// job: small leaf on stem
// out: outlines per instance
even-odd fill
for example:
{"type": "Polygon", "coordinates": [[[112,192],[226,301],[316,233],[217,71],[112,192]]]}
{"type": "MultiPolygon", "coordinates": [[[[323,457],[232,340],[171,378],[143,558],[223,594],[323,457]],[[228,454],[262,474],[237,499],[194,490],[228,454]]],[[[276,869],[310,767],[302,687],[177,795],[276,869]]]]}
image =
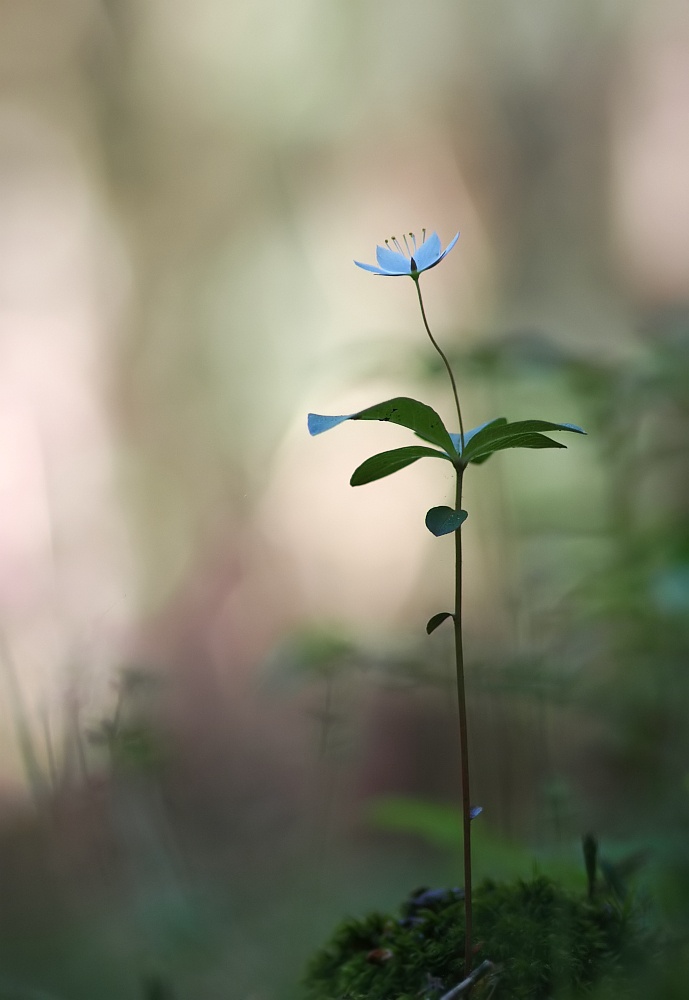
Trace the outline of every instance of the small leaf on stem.
{"type": "Polygon", "coordinates": [[[429,635],[443,623],[448,618],[454,618],[453,612],[441,612],[432,616],[427,623],[426,630],[429,635]]]}
{"type": "Polygon", "coordinates": [[[429,510],[426,515],[425,522],[426,526],[431,533],[437,537],[456,531],[467,518],[469,514],[463,510],[459,510],[446,506],[437,506],[429,510]]]}

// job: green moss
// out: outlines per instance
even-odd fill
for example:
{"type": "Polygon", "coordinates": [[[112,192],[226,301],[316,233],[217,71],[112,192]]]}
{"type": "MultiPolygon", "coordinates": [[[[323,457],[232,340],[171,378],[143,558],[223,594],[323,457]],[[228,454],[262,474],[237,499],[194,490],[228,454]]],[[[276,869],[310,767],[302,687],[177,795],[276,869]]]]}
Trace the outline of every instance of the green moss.
{"type": "MultiPolygon", "coordinates": [[[[476,963],[489,958],[497,967],[495,976],[478,984],[471,996],[491,995],[492,1000],[548,1000],[555,996],[570,996],[607,980],[617,979],[624,968],[643,952],[641,924],[632,906],[610,899],[588,898],[565,891],[548,878],[537,877],[532,880],[509,883],[483,882],[474,892],[474,932],[476,963]]],[[[306,1000],[417,1000],[437,997],[463,979],[463,945],[464,903],[457,892],[448,891],[432,901],[431,908],[417,908],[407,903],[401,918],[374,913],[363,919],[343,921],[331,939],[311,960],[304,983],[306,1000]]]]}

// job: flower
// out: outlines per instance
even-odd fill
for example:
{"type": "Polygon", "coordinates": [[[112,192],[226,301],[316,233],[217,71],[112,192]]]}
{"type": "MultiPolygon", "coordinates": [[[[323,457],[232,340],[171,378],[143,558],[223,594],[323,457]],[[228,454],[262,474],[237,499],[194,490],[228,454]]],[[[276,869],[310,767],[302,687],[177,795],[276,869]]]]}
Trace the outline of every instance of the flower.
{"type": "Polygon", "coordinates": [[[385,246],[377,246],[376,251],[378,266],[371,265],[357,261],[353,262],[358,266],[373,273],[388,276],[410,276],[416,281],[419,274],[437,265],[455,245],[460,235],[458,232],[445,249],[441,251],[441,244],[438,235],[434,232],[427,238],[424,228],[421,245],[417,245],[415,234],[410,233],[402,238],[403,247],[395,236],[385,242],[385,246]],[[396,249],[391,248],[391,243],[396,249]]]}

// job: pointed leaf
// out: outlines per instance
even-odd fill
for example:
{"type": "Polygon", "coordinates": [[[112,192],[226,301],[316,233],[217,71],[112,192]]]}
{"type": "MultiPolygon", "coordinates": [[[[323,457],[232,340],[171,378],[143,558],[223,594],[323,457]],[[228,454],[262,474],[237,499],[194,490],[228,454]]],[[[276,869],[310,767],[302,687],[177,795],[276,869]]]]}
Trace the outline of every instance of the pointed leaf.
{"type": "Polygon", "coordinates": [[[430,618],[426,625],[426,630],[429,635],[436,629],[446,620],[449,618],[455,618],[452,612],[442,612],[434,615],[430,618]]]}
{"type": "Polygon", "coordinates": [[[539,420],[526,420],[506,423],[492,422],[479,430],[466,445],[463,457],[465,461],[470,462],[487,457],[496,451],[516,447],[534,448],[555,447],[565,447],[540,434],[541,431],[567,431],[581,434],[585,433],[581,428],[573,424],[552,422],[539,420]]]}
{"type": "Polygon", "coordinates": [[[308,426],[310,434],[314,436],[324,432],[347,420],[376,420],[395,423],[413,430],[422,439],[440,447],[453,459],[458,455],[450,435],[436,411],[420,401],[407,397],[396,397],[350,415],[330,416],[315,414],[308,414],[308,426]]]}
{"type": "Polygon", "coordinates": [[[437,506],[429,510],[426,515],[425,522],[426,526],[431,533],[437,537],[456,531],[466,519],[469,514],[463,510],[458,511],[448,506],[437,506]]]}
{"type": "Polygon", "coordinates": [[[533,433],[529,434],[516,435],[498,442],[492,446],[490,451],[486,451],[478,456],[478,460],[470,459],[470,461],[477,461],[478,465],[489,458],[494,452],[511,448],[526,448],[530,449],[551,448],[563,449],[567,446],[542,434],[533,433]]]}
{"type": "Polygon", "coordinates": [[[377,454],[363,462],[355,471],[350,480],[350,485],[357,486],[372,482],[392,474],[402,469],[423,457],[434,457],[450,461],[449,457],[443,452],[422,446],[409,446],[377,454]]]}
{"type": "Polygon", "coordinates": [[[498,444],[492,451],[487,451],[476,458],[470,459],[471,464],[479,465],[484,463],[497,451],[512,448],[526,448],[530,449],[549,448],[565,449],[566,445],[559,443],[544,435],[540,434],[530,434],[508,439],[498,444]]]}

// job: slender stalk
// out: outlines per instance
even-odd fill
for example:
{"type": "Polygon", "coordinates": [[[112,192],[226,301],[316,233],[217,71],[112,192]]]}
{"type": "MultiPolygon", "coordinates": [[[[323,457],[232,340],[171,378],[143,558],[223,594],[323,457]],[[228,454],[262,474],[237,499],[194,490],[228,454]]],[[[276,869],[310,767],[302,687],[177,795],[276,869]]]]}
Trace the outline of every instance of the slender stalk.
{"type": "MultiPolygon", "coordinates": [[[[465,926],[464,955],[465,959],[464,972],[465,977],[470,976],[472,965],[472,875],[471,852],[471,809],[467,717],[463,649],[462,604],[462,532],[461,528],[454,532],[455,538],[455,596],[454,619],[455,654],[459,723],[463,835],[465,926]]],[[[457,466],[455,510],[461,510],[464,466],[457,466]]]]}
{"type": "Polygon", "coordinates": [[[455,379],[449,361],[447,357],[435,339],[428,324],[420,288],[419,277],[413,278],[416,288],[425,329],[434,348],[440,356],[447,371],[451,384],[459,422],[460,432],[461,450],[463,453],[464,447],[464,427],[458,393],[455,379]]]}
{"type": "MultiPolygon", "coordinates": [[[[460,528],[455,533],[455,591],[454,622],[455,654],[459,723],[463,838],[464,894],[465,916],[464,963],[464,977],[470,977],[472,966],[472,879],[471,852],[471,809],[467,717],[463,649],[462,606],[462,532],[460,528]]],[[[433,336],[426,317],[418,276],[414,280],[416,287],[424,326],[432,344],[444,363],[451,383],[460,427],[460,453],[464,451],[464,429],[456,382],[448,359],[433,336]]],[[[455,465],[457,479],[456,486],[455,509],[461,511],[463,478],[465,467],[459,459],[455,465]]],[[[470,980],[462,985],[468,992],[475,980],[470,980]]]]}

